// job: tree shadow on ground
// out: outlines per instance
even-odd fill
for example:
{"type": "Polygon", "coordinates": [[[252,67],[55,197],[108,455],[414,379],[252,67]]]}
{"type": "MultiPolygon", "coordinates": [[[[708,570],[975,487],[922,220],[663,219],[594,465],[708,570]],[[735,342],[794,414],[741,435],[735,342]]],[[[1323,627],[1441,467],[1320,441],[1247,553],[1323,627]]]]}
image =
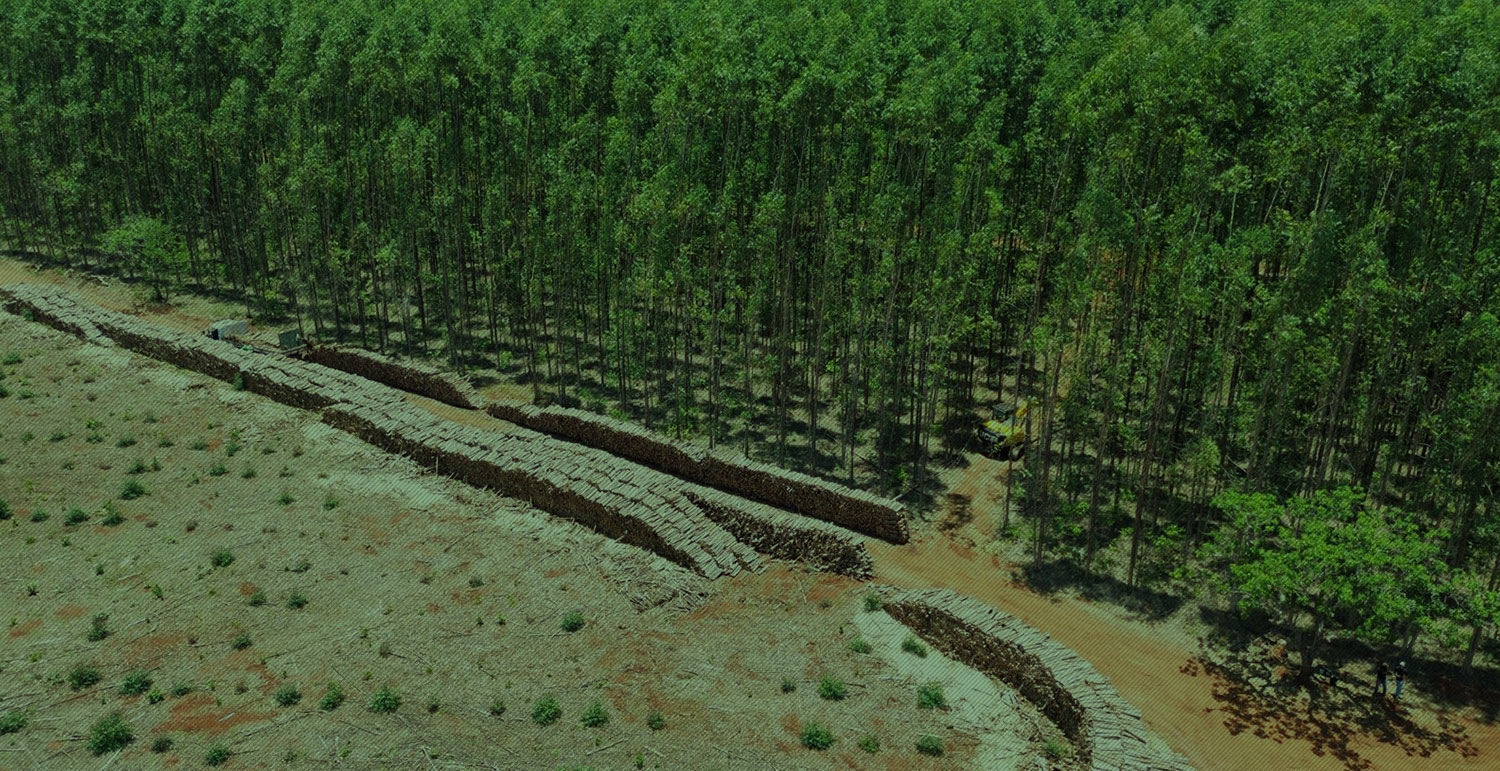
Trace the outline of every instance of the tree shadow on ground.
{"type": "Polygon", "coordinates": [[[1020,579],[1033,590],[1043,594],[1051,594],[1066,590],[1072,590],[1089,601],[1113,604],[1126,610],[1134,619],[1150,622],[1159,622],[1169,617],[1183,605],[1183,599],[1178,596],[1142,587],[1133,588],[1111,576],[1103,576],[1085,571],[1068,561],[1029,562],[1020,568],[1020,579]]]}
{"type": "Polygon", "coordinates": [[[1189,660],[1180,670],[1193,677],[1203,673],[1212,679],[1212,695],[1225,717],[1224,724],[1233,736],[1247,733],[1277,742],[1308,741],[1315,756],[1335,758],[1351,771],[1374,768],[1373,762],[1354,747],[1356,738],[1363,736],[1398,749],[1410,757],[1429,757],[1440,751],[1455,752],[1466,758],[1476,757],[1478,750],[1462,725],[1447,715],[1438,715],[1436,728],[1414,721],[1405,708],[1391,698],[1373,696],[1362,682],[1329,684],[1273,656],[1267,648],[1252,645],[1225,653],[1218,662],[1200,655],[1189,660]]]}

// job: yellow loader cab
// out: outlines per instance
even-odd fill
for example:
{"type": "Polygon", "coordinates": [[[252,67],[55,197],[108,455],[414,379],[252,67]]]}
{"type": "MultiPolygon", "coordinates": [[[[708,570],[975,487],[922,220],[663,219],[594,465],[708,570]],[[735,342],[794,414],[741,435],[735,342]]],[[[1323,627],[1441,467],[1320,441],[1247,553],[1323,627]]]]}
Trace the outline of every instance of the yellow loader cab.
{"type": "Polygon", "coordinates": [[[1023,456],[1028,439],[1026,418],[1031,406],[1030,400],[1023,400],[1015,405],[995,405],[991,408],[992,418],[982,423],[976,430],[976,437],[980,445],[980,452],[986,456],[999,460],[1016,460],[1023,456]]]}

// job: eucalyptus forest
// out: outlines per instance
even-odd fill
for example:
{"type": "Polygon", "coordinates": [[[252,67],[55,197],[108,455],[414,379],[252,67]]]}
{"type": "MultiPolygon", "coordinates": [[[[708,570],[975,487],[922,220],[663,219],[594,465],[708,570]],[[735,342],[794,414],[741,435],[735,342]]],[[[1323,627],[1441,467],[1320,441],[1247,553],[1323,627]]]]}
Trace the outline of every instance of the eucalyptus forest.
{"type": "Polygon", "coordinates": [[[575,405],[900,499],[920,515],[939,506],[941,472],[968,462],[972,422],[990,403],[1031,399],[1031,449],[1008,469],[1013,495],[996,530],[1045,560],[1169,592],[1212,586],[1243,609],[1310,630],[1306,656],[1332,631],[1408,652],[1421,641],[1471,666],[1500,622],[1500,12],[1492,0],[1070,0],[831,0],[804,4],[774,0],[0,0],[0,237],[11,253],[53,267],[121,275],[164,304],[190,292],[235,298],[253,319],[289,319],[309,337],[409,355],[521,382],[538,402],[575,405]]]}

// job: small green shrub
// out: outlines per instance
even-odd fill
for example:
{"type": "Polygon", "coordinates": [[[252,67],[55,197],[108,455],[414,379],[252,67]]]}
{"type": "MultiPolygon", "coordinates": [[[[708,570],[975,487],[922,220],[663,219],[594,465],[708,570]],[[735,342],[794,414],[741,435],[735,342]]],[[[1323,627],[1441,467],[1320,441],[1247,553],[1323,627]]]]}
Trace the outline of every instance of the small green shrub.
{"type": "Polygon", "coordinates": [[[190,446],[190,448],[196,451],[202,451],[208,449],[209,444],[206,440],[199,439],[193,442],[190,446]]]}
{"type": "Polygon", "coordinates": [[[1068,749],[1065,744],[1054,737],[1047,740],[1043,749],[1045,755],[1051,760],[1059,760],[1068,754],[1068,749]]]}
{"type": "Polygon", "coordinates": [[[126,675],[118,690],[121,695],[138,695],[148,692],[153,680],[145,670],[137,669],[126,675]]]}
{"type": "Polygon", "coordinates": [[[60,432],[53,432],[49,437],[49,441],[54,442],[61,442],[69,436],[68,433],[60,432]]]}
{"type": "Polygon", "coordinates": [[[402,702],[401,697],[388,686],[383,686],[372,698],[368,706],[368,710],[373,713],[382,714],[392,713],[398,710],[402,702]]]}
{"type": "Polygon", "coordinates": [[[165,700],[165,694],[159,690],[151,690],[147,695],[147,701],[151,704],[156,704],[165,700]]]}
{"type": "Polygon", "coordinates": [[[814,750],[825,750],[832,746],[834,738],[828,728],[815,721],[810,721],[804,728],[801,734],[801,742],[804,747],[814,750]]]}
{"type": "Polygon", "coordinates": [[[331,493],[326,496],[322,506],[324,510],[332,510],[341,505],[341,501],[331,493]]]}
{"type": "Polygon", "coordinates": [[[102,674],[96,666],[89,664],[82,664],[74,667],[67,675],[67,682],[72,690],[79,691],[97,684],[102,678],[102,674]]]}
{"type": "Polygon", "coordinates": [[[231,641],[231,647],[235,650],[243,650],[251,646],[253,642],[248,632],[239,632],[231,641]]]}
{"type": "Polygon", "coordinates": [[[134,740],[134,733],[125,722],[121,713],[115,712],[98,720],[92,727],[87,745],[90,752],[97,756],[124,748],[134,740]]]}
{"type": "Polygon", "coordinates": [[[41,509],[36,509],[31,512],[30,519],[31,522],[38,523],[47,521],[50,517],[49,513],[41,509]]]}
{"type": "Polygon", "coordinates": [[[860,654],[869,654],[872,649],[869,643],[861,638],[856,637],[848,642],[848,649],[852,652],[860,654]]]}
{"type": "Polygon", "coordinates": [[[22,362],[23,358],[21,355],[12,351],[6,353],[3,359],[0,359],[0,364],[9,365],[14,365],[22,362]]]}
{"type": "Polygon", "coordinates": [[[842,700],[846,698],[847,692],[845,683],[840,679],[826,674],[820,681],[819,690],[820,697],[826,700],[842,700]]]}
{"type": "Polygon", "coordinates": [[[89,520],[89,515],[80,508],[76,507],[72,507],[66,513],[64,517],[64,524],[71,526],[75,526],[81,524],[89,520]]]}
{"type": "Polygon", "coordinates": [[[100,521],[103,526],[114,527],[122,524],[125,520],[124,516],[113,504],[113,502],[106,502],[104,509],[104,518],[100,521]]]}
{"type": "Polygon", "coordinates": [[[85,638],[91,642],[98,642],[108,637],[110,633],[107,627],[108,614],[96,614],[91,620],[91,624],[90,629],[85,638]]]}
{"type": "MultiPolygon", "coordinates": [[[[2,499],[0,499],[0,521],[12,519],[13,512],[9,504],[2,499]]],[[[32,521],[40,521],[35,519],[34,514],[32,521]]]]}
{"type": "Polygon", "coordinates": [[[278,503],[284,506],[288,506],[296,500],[290,493],[284,491],[277,499],[278,503]]]}
{"type": "Polygon", "coordinates": [[[866,734],[858,740],[857,746],[866,752],[872,754],[878,752],[880,746],[878,738],[873,734],[866,734]]]}
{"type": "Polygon", "coordinates": [[[144,496],[148,493],[144,485],[137,480],[128,480],[122,487],[119,497],[123,500],[132,500],[144,496]]]}
{"type": "Polygon", "coordinates": [[[790,678],[783,678],[780,688],[783,693],[791,693],[795,691],[797,687],[796,682],[790,678]]]}
{"type": "Polygon", "coordinates": [[[120,448],[126,448],[135,445],[137,441],[133,435],[127,434],[120,437],[117,441],[116,446],[120,448]]]}
{"type": "Polygon", "coordinates": [[[940,709],[948,707],[941,685],[934,683],[930,683],[918,687],[918,707],[922,709],[940,709]]]}
{"type": "Polygon", "coordinates": [[[903,641],[901,645],[901,650],[923,658],[927,657],[928,652],[928,647],[913,635],[908,635],[903,641]]]}
{"type": "Polygon", "coordinates": [[[919,753],[931,756],[940,756],[944,754],[945,750],[944,743],[938,737],[931,735],[923,735],[917,739],[915,745],[916,749],[919,753]]]}
{"type": "Polygon", "coordinates": [[[534,703],[531,713],[532,721],[539,725],[545,726],[553,724],[561,717],[562,711],[556,699],[551,696],[545,696],[534,703]]]}
{"type": "Polygon", "coordinates": [[[319,703],[319,708],[324,711],[331,711],[336,709],[344,703],[346,697],[339,685],[335,682],[330,682],[324,694],[319,703]]]}
{"type": "Polygon", "coordinates": [[[585,620],[582,614],[577,611],[571,611],[564,616],[561,622],[561,628],[567,632],[575,632],[581,629],[585,624],[585,620]]]}
{"type": "Polygon", "coordinates": [[[609,721],[609,716],[604,706],[601,701],[596,700],[587,707],[582,714],[580,722],[583,726],[592,728],[606,725],[609,721]]]}
{"type": "Polygon", "coordinates": [[[246,390],[246,382],[243,373],[236,373],[236,374],[232,382],[232,388],[236,391],[242,391],[246,390]]]}
{"type": "Polygon", "coordinates": [[[290,707],[300,702],[302,695],[300,691],[293,685],[289,683],[283,685],[275,691],[273,697],[276,703],[283,707],[290,707]]]}
{"type": "Polygon", "coordinates": [[[215,477],[225,475],[227,472],[227,466],[222,462],[215,462],[208,471],[208,474],[215,477]]]}
{"type": "Polygon", "coordinates": [[[177,697],[182,697],[192,692],[193,688],[192,684],[182,683],[176,683],[170,691],[170,695],[177,697]]]}
{"type": "Polygon", "coordinates": [[[257,475],[256,470],[252,467],[247,467],[242,472],[241,477],[244,479],[254,479],[257,475]]]}
{"type": "Polygon", "coordinates": [[[303,559],[294,565],[287,568],[290,572],[299,573],[307,572],[312,566],[309,560],[303,559]]]}
{"type": "Polygon", "coordinates": [[[19,732],[28,724],[28,717],[25,712],[17,711],[11,711],[0,718],[0,736],[19,732]]]}
{"type": "Polygon", "coordinates": [[[141,459],[137,459],[127,470],[126,474],[136,475],[143,474],[148,471],[148,465],[141,459]]]}
{"type": "Polygon", "coordinates": [[[229,550],[221,549],[212,554],[210,560],[212,566],[216,568],[222,568],[231,565],[235,559],[234,555],[229,550]]]}
{"type": "Polygon", "coordinates": [[[496,698],[489,707],[489,714],[496,717],[502,716],[506,710],[506,705],[502,698],[496,698]]]}
{"type": "Polygon", "coordinates": [[[472,588],[479,588],[483,586],[485,582],[481,576],[471,576],[468,580],[468,585],[472,588]]]}
{"type": "Polygon", "coordinates": [[[170,751],[174,746],[174,740],[168,736],[161,736],[152,741],[151,750],[156,753],[164,753],[170,751]]]}
{"type": "Polygon", "coordinates": [[[304,594],[299,591],[292,591],[288,596],[286,602],[286,606],[291,609],[301,609],[307,605],[308,600],[304,594]]]}
{"type": "Polygon", "coordinates": [[[664,714],[657,710],[651,710],[647,717],[646,724],[649,729],[653,731],[657,731],[662,730],[666,724],[664,714]]]}
{"type": "Polygon", "coordinates": [[[204,761],[207,766],[220,766],[227,762],[231,756],[230,750],[224,744],[215,744],[207,750],[204,761]]]}
{"type": "Polygon", "coordinates": [[[247,601],[250,606],[255,607],[264,606],[267,601],[267,597],[264,591],[257,589],[250,594],[247,601]]]}

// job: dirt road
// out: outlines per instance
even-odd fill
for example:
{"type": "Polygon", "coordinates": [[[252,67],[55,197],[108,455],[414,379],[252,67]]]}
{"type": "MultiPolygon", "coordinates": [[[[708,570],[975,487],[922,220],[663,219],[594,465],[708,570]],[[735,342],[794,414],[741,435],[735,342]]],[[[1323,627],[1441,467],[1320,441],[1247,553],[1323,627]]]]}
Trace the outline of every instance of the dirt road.
{"type": "Polygon", "coordinates": [[[1170,633],[1158,633],[1152,626],[1117,616],[1105,608],[1077,599],[1046,597],[1009,580],[1009,570],[995,558],[941,538],[900,547],[871,541],[878,581],[905,588],[942,587],[974,597],[1045,631],[1089,660],[1140,710],[1146,725],[1201,769],[1300,769],[1338,771],[1342,769],[1493,769],[1500,752],[1500,727],[1453,715],[1379,713],[1351,719],[1348,715],[1296,707],[1264,697],[1259,691],[1236,683],[1199,661],[1196,641],[1170,633]]]}

